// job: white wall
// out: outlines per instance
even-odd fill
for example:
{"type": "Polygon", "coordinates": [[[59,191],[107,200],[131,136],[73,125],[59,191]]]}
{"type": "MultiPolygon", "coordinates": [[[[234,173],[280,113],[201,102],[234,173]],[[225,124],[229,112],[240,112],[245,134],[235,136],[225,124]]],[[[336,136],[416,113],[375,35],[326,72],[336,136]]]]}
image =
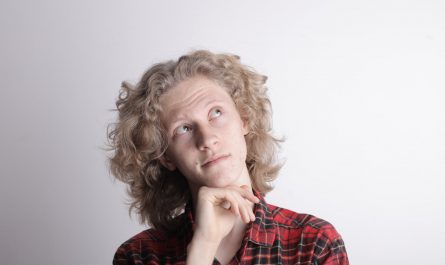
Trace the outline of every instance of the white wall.
{"type": "Polygon", "coordinates": [[[202,48],[239,54],[245,63],[268,75],[276,133],[288,137],[281,154],[287,161],[274,190],[268,197],[269,202],[301,212],[308,212],[328,220],[335,225],[344,238],[352,264],[439,264],[445,257],[443,242],[445,223],[443,181],[445,174],[445,5],[443,1],[418,0],[348,1],[91,1],[10,0],[0,3],[1,130],[0,163],[0,264],[110,264],[117,245],[144,228],[126,214],[124,186],[109,177],[102,148],[106,138],[106,125],[116,117],[112,110],[122,80],[136,81],[147,67],[156,62],[174,58],[193,49],[202,48]]]}

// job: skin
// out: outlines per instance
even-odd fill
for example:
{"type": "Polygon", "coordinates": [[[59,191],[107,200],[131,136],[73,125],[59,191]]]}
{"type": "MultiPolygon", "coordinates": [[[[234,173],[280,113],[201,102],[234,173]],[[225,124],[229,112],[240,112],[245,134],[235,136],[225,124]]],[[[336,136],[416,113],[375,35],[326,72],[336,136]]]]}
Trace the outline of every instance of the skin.
{"type": "Polygon", "coordinates": [[[248,133],[247,123],[242,120],[232,99],[225,89],[214,82],[202,76],[197,76],[181,82],[159,98],[163,110],[161,114],[161,122],[167,130],[169,143],[166,153],[159,159],[163,166],[170,170],[179,170],[187,179],[193,199],[196,226],[192,240],[189,245],[188,250],[187,264],[212,264],[214,256],[223,264],[227,264],[236,253],[239,248],[246,229],[246,224],[256,219],[253,213],[253,204],[260,201],[252,193],[251,181],[245,161],[247,152],[246,144],[244,136],[248,133]]]}

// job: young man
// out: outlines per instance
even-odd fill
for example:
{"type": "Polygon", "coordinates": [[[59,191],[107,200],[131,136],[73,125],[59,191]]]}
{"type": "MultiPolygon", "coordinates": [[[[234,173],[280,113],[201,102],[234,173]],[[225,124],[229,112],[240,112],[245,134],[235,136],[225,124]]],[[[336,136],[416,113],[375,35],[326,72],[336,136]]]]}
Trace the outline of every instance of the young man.
{"type": "Polygon", "coordinates": [[[197,51],[172,61],[155,65],[147,71],[135,88],[125,82],[117,104],[119,118],[109,134],[110,143],[114,152],[111,162],[111,170],[118,179],[128,184],[132,203],[131,208],[136,210],[142,220],[153,227],[131,238],[119,247],[114,257],[113,264],[340,264],[349,264],[343,241],[332,225],[311,215],[300,214],[268,204],[263,197],[271,189],[270,182],[276,178],[281,165],[275,162],[276,151],[280,141],[271,135],[271,120],[270,105],[265,86],[266,77],[241,64],[237,56],[222,54],[214,54],[207,51],[197,51]]]}

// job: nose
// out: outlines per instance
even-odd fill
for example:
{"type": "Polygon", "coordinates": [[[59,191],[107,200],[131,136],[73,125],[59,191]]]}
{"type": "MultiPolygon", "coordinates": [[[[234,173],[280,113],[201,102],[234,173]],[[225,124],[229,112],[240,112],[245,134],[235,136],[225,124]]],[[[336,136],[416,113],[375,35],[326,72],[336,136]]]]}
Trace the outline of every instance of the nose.
{"type": "Polygon", "coordinates": [[[196,143],[199,150],[203,151],[207,149],[212,149],[219,143],[218,138],[214,129],[207,125],[196,126],[195,130],[196,142],[196,143]]]}

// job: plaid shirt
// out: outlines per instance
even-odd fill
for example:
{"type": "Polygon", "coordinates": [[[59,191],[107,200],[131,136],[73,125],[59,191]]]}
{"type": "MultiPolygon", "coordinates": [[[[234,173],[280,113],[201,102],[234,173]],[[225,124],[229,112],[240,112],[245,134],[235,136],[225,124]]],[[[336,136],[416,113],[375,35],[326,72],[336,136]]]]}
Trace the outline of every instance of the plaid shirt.
{"type": "MultiPolygon", "coordinates": [[[[260,199],[260,203],[256,204],[254,210],[256,220],[248,226],[244,239],[240,248],[229,264],[287,264],[310,265],[349,265],[344,243],[341,237],[330,223],[310,215],[297,213],[268,204],[264,200],[257,192],[256,194],[260,199]]],[[[184,214],[180,218],[184,218],[184,226],[172,237],[151,228],[138,234],[121,245],[116,252],[113,261],[113,265],[124,265],[135,264],[139,265],[152,264],[185,264],[187,252],[187,246],[193,235],[193,219],[191,207],[187,206],[184,214]]],[[[213,265],[221,264],[215,259],[213,265]]]]}

